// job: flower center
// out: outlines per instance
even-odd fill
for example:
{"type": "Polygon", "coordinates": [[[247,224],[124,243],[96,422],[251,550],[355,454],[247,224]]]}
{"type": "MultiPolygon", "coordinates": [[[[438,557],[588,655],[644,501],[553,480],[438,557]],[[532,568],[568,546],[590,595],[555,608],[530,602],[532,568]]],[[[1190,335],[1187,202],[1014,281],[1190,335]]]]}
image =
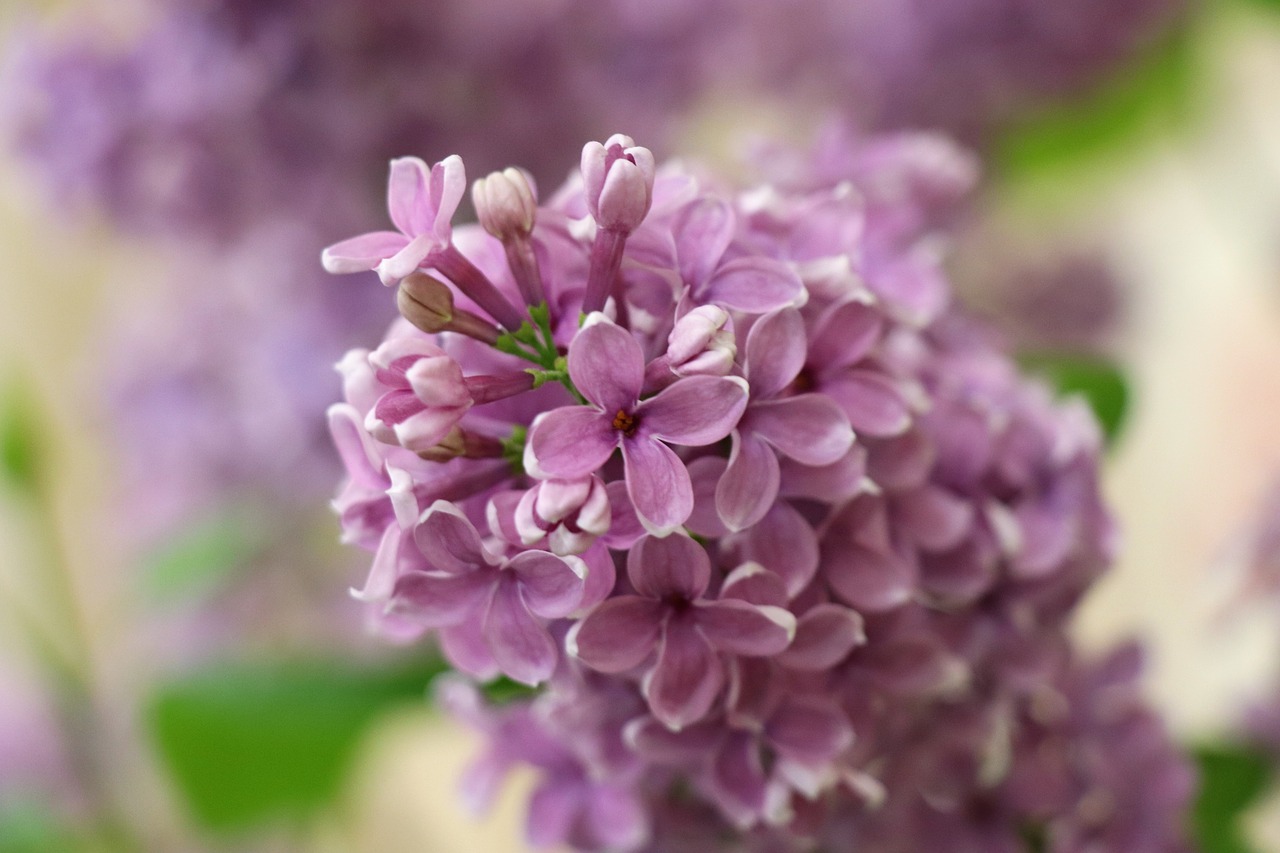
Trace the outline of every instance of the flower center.
{"type": "Polygon", "coordinates": [[[638,419],[633,415],[619,408],[612,421],[612,425],[613,429],[620,431],[627,437],[633,436],[638,425],[638,419]]]}

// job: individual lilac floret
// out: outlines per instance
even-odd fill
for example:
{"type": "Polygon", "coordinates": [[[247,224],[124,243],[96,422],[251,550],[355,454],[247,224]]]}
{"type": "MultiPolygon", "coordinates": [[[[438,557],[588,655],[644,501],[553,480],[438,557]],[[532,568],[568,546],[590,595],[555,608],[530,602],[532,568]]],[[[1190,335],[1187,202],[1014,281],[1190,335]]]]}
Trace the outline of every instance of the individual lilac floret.
{"type": "Polygon", "coordinates": [[[474,526],[456,506],[440,500],[427,509],[413,531],[413,541],[427,562],[421,569],[406,571],[396,580],[390,607],[401,615],[429,628],[440,628],[445,651],[458,667],[478,675],[497,669],[520,683],[535,685],[549,678],[558,660],[555,643],[539,619],[559,619],[573,612],[581,603],[587,570],[581,559],[528,550],[506,560],[486,547],[474,526]]]}
{"type": "Polygon", "coordinates": [[[589,405],[563,408],[539,416],[530,430],[528,449],[537,471],[551,477],[572,478],[593,474],[606,463],[615,450],[621,448],[628,492],[640,518],[654,533],[667,534],[687,520],[693,508],[692,485],[683,461],[666,443],[696,447],[711,444],[726,437],[740,418],[747,401],[746,383],[735,377],[693,376],[678,380],[650,399],[640,400],[645,368],[642,350],[632,334],[595,313],[568,349],[568,375],[589,405]]]}
{"type": "Polygon", "coordinates": [[[598,606],[578,623],[569,639],[570,652],[595,670],[615,674],[637,668],[657,649],[657,657],[644,676],[644,693],[654,716],[673,729],[681,729],[705,717],[723,685],[724,674],[718,653],[767,657],[780,653],[795,635],[795,616],[780,607],[753,605],[738,599],[709,600],[705,598],[711,575],[710,562],[704,549],[690,538],[677,535],[661,539],[646,537],[633,546],[627,557],[627,575],[637,594],[617,596],[598,606]]]}

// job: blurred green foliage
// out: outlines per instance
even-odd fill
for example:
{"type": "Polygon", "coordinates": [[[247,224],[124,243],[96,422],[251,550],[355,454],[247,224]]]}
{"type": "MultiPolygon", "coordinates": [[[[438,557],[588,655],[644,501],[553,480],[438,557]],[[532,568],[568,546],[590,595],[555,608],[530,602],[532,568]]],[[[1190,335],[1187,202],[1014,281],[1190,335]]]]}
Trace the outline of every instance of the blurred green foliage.
{"type": "Polygon", "coordinates": [[[362,668],[350,663],[310,661],[291,663],[222,663],[170,680],[157,690],[148,708],[149,728],[161,757],[193,817],[207,829],[220,833],[233,833],[277,821],[303,820],[334,800],[351,767],[358,742],[377,716],[396,706],[423,704],[427,682],[445,668],[434,660],[399,666],[362,668]]]}
{"type": "Polygon", "coordinates": [[[218,586],[246,565],[263,544],[263,536],[240,514],[228,511],[214,515],[183,529],[153,550],[144,563],[141,577],[146,592],[153,600],[168,601],[196,596],[218,586]]]}
{"type": "Polygon", "coordinates": [[[58,823],[42,809],[34,804],[22,804],[6,808],[0,815],[0,853],[77,853],[91,849],[86,841],[58,823]]]}
{"type": "Polygon", "coordinates": [[[997,140],[994,149],[994,171],[1010,179],[1057,170],[1112,151],[1141,136],[1141,132],[1156,123],[1182,118],[1193,103],[1194,83],[1198,76],[1193,19],[1141,56],[1133,64],[1084,97],[1031,114],[997,140]]]}
{"type": "Polygon", "coordinates": [[[1019,361],[1025,369],[1046,379],[1063,395],[1082,395],[1094,411],[1109,444],[1114,441],[1125,419],[1129,406],[1129,391],[1124,375],[1116,365],[1104,359],[1088,356],[1052,354],[1027,354],[1019,357],[1019,361]]]}
{"type": "Polygon", "coordinates": [[[1266,758],[1243,747],[1228,745],[1199,746],[1193,752],[1200,774],[1200,789],[1193,813],[1194,835],[1201,853],[1259,853],[1245,841],[1239,819],[1242,813],[1263,795],[1272,781],[1272,768],[1266,758]]]}
{"type": "Polygon", "coordinates": [[[19,380],[10,380],[0,391],[0,477],[11,487],[22,494],[33,495],[40,489],[41,458],[39,419],[35,402],[25,383],[19,380]]]}

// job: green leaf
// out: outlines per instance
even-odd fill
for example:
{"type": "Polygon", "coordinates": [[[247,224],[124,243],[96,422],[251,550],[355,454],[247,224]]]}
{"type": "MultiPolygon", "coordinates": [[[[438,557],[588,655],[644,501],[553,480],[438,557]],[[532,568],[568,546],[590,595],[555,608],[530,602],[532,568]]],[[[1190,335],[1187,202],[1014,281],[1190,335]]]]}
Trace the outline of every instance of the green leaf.
{"type": "Polygon", "coordinates": [[[1117,366],[1103,359],[1077,355],[1043,354],[1030,354],[1019,357],[1019,361],[1025,369],[1046,379],[1063,395],[1082,395],[1093,410],[1109,443],[1114,441],[1122,425],[1129,406],[1128,387],[1123,374],[1117,366]]]}
{"type": "Polygon", "coordinates": [[[145,561],[141,575],[145,590],[153,600],[163,601],[195,597],[214,588],[243,568],[262,543],[262,538],[246,520],[231,512],[224,512],[200,521],[172,536],[153,551],[145,561]]]}
{"type": "Polygon", "coordinates": [[[1073,164],[1114,149],[1141,136],[1141,131],[1186,114],[1194,101],[1194,83],[1198,76],[1192,26],[1183,23],[1172,35],[1083,98],[1042,110],[1024,119],[996,142],[994,156],[996,170],[1008,177],[1039,174],[1073,164]]]}
{"type": "Polygon", "coordinates": [[[1193,752],[1200,774],[1200,789],[1193,813],[1193,828],[1201,853],[1258,853],[1245,840],[1239,820],[1242,813],[1262,796],[1269,786],[1272,778],[1271,766],[1266,758],[1240,746],[1223,744],[1196,748],[1193,752]]]}
{"type": "Polygon", "coordinates": [[[19,381],[12,381],[0,391],[0,477],[17,490],[30,495],[38,491],[40,486],[41,458],[37,408],[32,396],[24,384],[19,381]]]}
{"type": "Polygon", "coordinates": [[[395,705],[423,703],[428,681],[445,668],[433,661],[393,670],[362,670],[345,663],[313,661],[287,664],[242,663],[218,664],[162,685],[148,705],[147,723],[161,758],[193,816],[208,829],[223,833],[244,830],[272,821],[305,818],[331,802],[340,791],[353,760],[358,741],[376,717],[395,705]]]}
{"type": "Polygon", "coordinates": [[[86,849],[86,844],[71,831],[57,822],[54,817],[39,807],[21,804],[15,807],[7,807],[0,814],[0,853],[77,853],[86,849]]]}

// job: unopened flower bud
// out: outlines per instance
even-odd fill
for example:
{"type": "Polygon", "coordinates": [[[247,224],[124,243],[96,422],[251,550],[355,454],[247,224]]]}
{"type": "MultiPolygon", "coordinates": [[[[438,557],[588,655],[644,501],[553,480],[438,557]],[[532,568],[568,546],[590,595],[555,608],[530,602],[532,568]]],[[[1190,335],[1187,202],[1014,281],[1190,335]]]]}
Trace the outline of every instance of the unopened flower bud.
{"type": "Polygon", "coordinates": [[[480,224],[490,234],[504,243],[518,236],[528,235],[533,228],[537,209],[537,199],[529,177],[522,171],[512,166],[500,172],[494,172],[475,181],[472,188],[472,198],[480,224]]]}
{"type": "Polygon", "coordinates": [[[628,234],[635,230],[647,215],[651,204],[655,173],[655,160],[648,148],[636,146],[632,138],[616,133],[604,143],[590,142],[583,149],[581,163],[586,203],[591,214],[601,229],[628,234]]]}
{"type": "Polygon", "coordinates": [[[419,272],[406,277],[401,283],[397,296],[397,306],[401,315],[417,328],[430,334],[448,331],[466,335],[491,345],[497,341],[500,332],[494,325],[476,314],[454,306],[453,295],[449,287],[442,282],[423,273],[419,272]]]}
{"type": "Polygon", "coordinates": [[[606,488],[599,478],[592,476],[573,480],[549,480],[538,483],[521,497],[515,512],[515,525],[523,544],[528,546],[540,541],[545,537],[552,552],[561,556],[581,553],[587,550],[596,539],[608,531],[611,523],[611,508],[606,488]]]}
{"type": "Polygon", "coordinates": [[[730,319],[728,313],[718,306],[706,305],[693,309],[676,323],[668,338],[668,355],[670,369],[676,376],[703,375],[725,376],[731,372],[737,352],[734,332],[726,327],[730,319]]]}
{"type": "Polygon", "coordinates": [[[424,273],[417,272],[408,276],[401,282],[397,297],[397,306],[400,313],[412,324],[423,331],[433,334],[447,329],[453,320],[454,304],[452,292],[444,283],[424,273]]]}

